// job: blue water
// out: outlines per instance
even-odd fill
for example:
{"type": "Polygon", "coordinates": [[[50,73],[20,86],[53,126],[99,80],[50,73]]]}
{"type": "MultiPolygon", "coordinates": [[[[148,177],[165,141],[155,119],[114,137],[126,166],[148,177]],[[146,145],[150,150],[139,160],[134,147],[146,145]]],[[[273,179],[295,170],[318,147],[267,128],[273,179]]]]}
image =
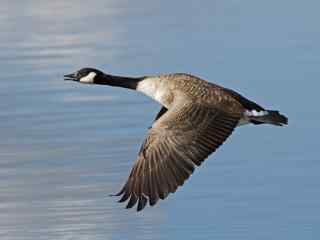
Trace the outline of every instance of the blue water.
{"type": "Polygon", "coordinates": [[[28,239],[220,239],[320,239],[320,195],[319,122],[320,54],[319,1],[241,1],[237,0],[227,1],[136,1],[96,0],[89,1],[16,1],[2,0],[0,11],[0,185],[0,238],[5,240],[28,239]],[[108,87],[81,85],[63,81],[63,75],[86,66],[96,67],[112,74],[135,76],[173,72],[187,72],[236,90],[267,108],[278,109],[289,117],[289,126],[285,128],[266,126],[247,126],[237,129],[230,139],[196,171],[189,181],[173,195],[153,207],[138,213],[128,210],[107,195],[118,191],[126,179],[148,127],[160,107],[146,97],[130,91],[108,87]]]}

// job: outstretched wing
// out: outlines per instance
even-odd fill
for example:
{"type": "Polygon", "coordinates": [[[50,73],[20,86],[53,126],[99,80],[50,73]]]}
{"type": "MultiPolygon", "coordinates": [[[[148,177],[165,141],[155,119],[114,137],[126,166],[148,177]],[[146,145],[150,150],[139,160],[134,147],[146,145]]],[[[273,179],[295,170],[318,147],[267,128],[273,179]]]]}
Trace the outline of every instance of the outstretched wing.
{"type": "Polygon", "coordinates": [[[178,187],[183,185],[186,179],[188,179],[194,170],[195,166],[199,166],[203,161],[223,143],[237,125],[240,118],[240,114],[230,114],[218,109],[193,103],[194,104],[186,104],[178,109],[170,109],[155,122],[149,131],[127,181],[120,192],[115,195],[123,197],[118,202],[123,202],[129,199],[127,208],[131,208],[138,202],[137,210],[140,211],[145,207],[147,202],[152,206],[160,199],[165,199],[169,193],[174,193],[178,187]]]}
{"type": "MultiPolygon", "coordinates": [[[[153,122],[153,123],[157,121],[162,115],[166,113],[168,109],[164,106],[162,106],[160,110],[156,116],[156,117],[153,122]]],[[[152,127],[147,128],[149,129],[152,127]]]]}
{"type": "Polygon", "coordinates": [[[166,113],[168,109],[164,106],[162,106],[159,112],[156,116],[156,117],[154,121],[155,122],[164,114],[166,113]]]}

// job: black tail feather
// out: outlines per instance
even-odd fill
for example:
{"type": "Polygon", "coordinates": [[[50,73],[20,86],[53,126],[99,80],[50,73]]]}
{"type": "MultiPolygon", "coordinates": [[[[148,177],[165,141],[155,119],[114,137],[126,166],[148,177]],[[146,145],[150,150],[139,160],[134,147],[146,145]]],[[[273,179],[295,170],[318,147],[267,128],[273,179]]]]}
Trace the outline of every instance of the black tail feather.
{"type": "Polygon", "coordinates": [[[254,124],[261,124],[265,123],[274,125],[279,126],[287,125],[288,123],[288,118],[285,116],[279,113],[279,111],[269,110],[267,110],[268,114],[261,116],[252,116],[250,117],[250,121],[254,124]]]}

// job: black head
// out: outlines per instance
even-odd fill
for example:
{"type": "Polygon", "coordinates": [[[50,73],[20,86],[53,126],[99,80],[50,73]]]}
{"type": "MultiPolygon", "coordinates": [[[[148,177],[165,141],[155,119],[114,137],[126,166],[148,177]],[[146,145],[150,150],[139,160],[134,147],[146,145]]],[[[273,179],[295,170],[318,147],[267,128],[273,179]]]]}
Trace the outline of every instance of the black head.
{"type": "Polygon", "coordinates": [[[93,68],[83,68],[78,71],[77,72],[65,75],[64,76],[64,80],[68,80],[77,81],[83,83],[95,83],[95,80],[102,76],[103,76],[103,72],[93,68]]]}

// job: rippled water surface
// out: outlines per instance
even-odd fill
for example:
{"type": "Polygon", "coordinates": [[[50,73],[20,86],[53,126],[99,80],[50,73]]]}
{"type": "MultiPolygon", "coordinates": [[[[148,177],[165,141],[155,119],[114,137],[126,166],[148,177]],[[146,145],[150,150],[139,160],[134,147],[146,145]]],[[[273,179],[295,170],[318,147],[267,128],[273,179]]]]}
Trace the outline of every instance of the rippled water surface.
{"type": "Polygon", "coordinates": [[[319,1],[221,1],[118,1],[114,0],[72,1],[16,1],[2,0],[0,11],[0,179],[0,239],[7,239],[237,239],[320,239],[320,191],[319,122],[320,54],[319,1]],[[62,76],[84,66],[93,66],[114,74],[134,76],[172,72],[188,72],[236,90],[266,107],[280,109],[289,116],[290,125],[286,128],[248,126],[239,128],[221,149],[204,163],[184,186],[166,200],[140,213],[125,208],[107,195],[117,191],[125,181],[147,129],[160,107],[147,98],[134,92],[109,87],[81,85],[63,81],[62,76]]]}

